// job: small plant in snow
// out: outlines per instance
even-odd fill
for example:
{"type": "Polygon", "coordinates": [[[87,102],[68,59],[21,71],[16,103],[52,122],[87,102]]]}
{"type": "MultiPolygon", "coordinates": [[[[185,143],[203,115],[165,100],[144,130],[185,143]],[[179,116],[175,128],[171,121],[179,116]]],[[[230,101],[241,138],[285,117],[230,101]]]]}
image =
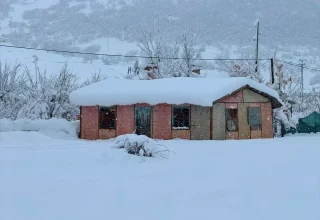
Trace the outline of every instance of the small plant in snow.
{"type": "Polygon", "coordinates": [[[126,135],[122,135],[118,137],[115,139],[113,147],[119,149],[125,149],[129,154],[136,155],[143,157],[155,157],[160,156],[165,158],[169,155],[164,154],[169,152],[169,150],[164,147],[165,146],[159,144],[154,140],[144,135],[128,134],[126,135]]]}

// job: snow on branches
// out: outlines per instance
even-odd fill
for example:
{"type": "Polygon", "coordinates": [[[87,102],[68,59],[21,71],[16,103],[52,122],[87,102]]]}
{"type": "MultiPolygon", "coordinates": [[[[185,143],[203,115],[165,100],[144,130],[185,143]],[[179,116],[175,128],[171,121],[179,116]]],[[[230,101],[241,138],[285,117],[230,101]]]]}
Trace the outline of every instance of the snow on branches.
{"type": "Polygon", "coordinates": [[[197,69],[197,59],[201,58],[201,54],[205,51],[205,47],[196,47],[196,37],[194,33],[188,32],[183,33],[174,43],[167,43],[169,42],[166,36],[163,32],[163,30],[159,23],[157,23],[156,27],[152,29],[141,28],[141,29],[138,35],[138,46],[140,49],[143,56],[147,57],[140,67],[138,62],[136,62],[133,68],[133,72],[126,77],[132,79],[139,79],[143,80],[148,79],[155,79],[173,77],[199,77],[199,75],[193,71],[197,69]]]}
{"type": "Polygon", "coordinates": [[[37,77],[35,77],[35,73],[30,71],[27,67],[23,68],[20,64],[11,65],[7,63],[0,63],[0,118],[7,118],[13,120],[24,118],[33,119],[39,119],[62,118],[69,120],[74,120],[79,112],[79,107],[71,103],[69,99],[70,93],[79,87],[91,84],[106,79],[107,77],[99,73],[94,74],[82,84],[78,86],[78,76],[70,71],[66,63],[63,67],[62,67],[59,74],[47,75],[46,71],[37,70],[37,77]]]}
{"type": "Polygon", "coordinates": [[[164,146],[159,144],[154,140],[144,135],[128,134],[126,135],[122,135],[117,137],[114,142],[113,148],[121,149],[125,149],[129,154],[136,155],[143,157],[158,157],[158,156],[166,158],[168,157],[169,150],[164,147],[164,146]]]}

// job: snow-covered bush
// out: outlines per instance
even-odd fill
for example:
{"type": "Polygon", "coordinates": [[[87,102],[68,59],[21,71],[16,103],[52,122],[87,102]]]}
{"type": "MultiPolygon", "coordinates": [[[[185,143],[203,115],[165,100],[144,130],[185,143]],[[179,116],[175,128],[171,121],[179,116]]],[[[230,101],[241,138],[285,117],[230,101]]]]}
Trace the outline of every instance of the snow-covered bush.
{"type": "Polygon", "coordinates": [[[0,63],[0,118],[8,118],[15,119],[18,112],[22,107],[26,100],[25,93],[25,81],[24,77],[20,73],[21,64],[10,65],[9,63],[0,63]]]}
{"type": "Polygon", "coordinates": [[[26,79],[25,82],[26,87],[24,95],[27,101],[24,104],[17,115],[17,118],[43,119],[47,119],[55,117],[58,118],[64,118],[68,120],[74,120],[79,112],[78,106],[72,104],[69,99],[69,94],[78,87],[77,83],[77,76],[69,71],[68,66],[64,65],[59,74],[60,75],[54,75],[47,77],[46,71],[42,72],[38,71],[37,75],[39,80],[37,82],[33,79],[32,75],[28,69],[25,70],[26,79]]]}
{"type": "Polygon", "coordinates": [[[165,157],[167,156],[163,154],[169,152],[164,146],[159,144],[154,140],[144,135],[128,134],[127,135],[123,135],[119,136],[115,139],[113,147],[116,148],[120,149],[124,149],[130,154],[142,156],[147,157],[156,157],[158,156],[165,157]]]}

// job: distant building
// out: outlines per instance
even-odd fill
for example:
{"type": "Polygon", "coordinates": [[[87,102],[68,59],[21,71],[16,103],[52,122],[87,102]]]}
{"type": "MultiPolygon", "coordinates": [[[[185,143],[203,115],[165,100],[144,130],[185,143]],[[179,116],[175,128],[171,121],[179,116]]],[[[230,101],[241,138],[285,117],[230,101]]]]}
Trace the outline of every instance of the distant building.
{"type": "Polygon", "coordinates": [[[282,106],[277,92],[266,86],[246,78],[211,79],[207,78],[168,78],[153,80],[132,80],[110,79],[78,89],[71,94],[70,98],[73,103],[81,106],[80,120],[81,124],[81,138],[91,140],[113,138],[120,135],[134,133],[146,135],[152,138],[165,140],[177,138],[196,140],[256,139],[261,138],[273,138],[273,110],[282,106]]]}

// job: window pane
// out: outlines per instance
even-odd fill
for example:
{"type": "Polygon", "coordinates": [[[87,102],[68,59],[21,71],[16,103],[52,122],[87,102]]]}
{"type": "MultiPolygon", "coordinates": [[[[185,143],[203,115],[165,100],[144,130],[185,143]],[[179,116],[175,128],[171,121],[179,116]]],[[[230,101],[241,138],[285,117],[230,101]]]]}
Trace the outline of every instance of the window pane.
{"type": "Polygon", "coordinates": [[[100,107],[99,118],[99,128],[102,129],[114,129],[115,127],[115,123],[116,119],[115,114],[115,108],[104,107],[100,107]]]}
{"type": "Polygon", "coordinates": [[[174,107],[173,110],[173,127],[176,128],[183,128],[188,129],[189,127],[189,107],[174,107]]]}
{"type": "Polygon", "coordinates": [[[259,107],[249,107],[248,110],[248,122],[251,127],[251,130],[261,130],[262,121],[261,108],[259,107]]]}
{"type": "Polygon", "coordinates": [[[238,131],[238,109],[226,109],[226,127],[228,132],[237,131],[238,131]]]}

